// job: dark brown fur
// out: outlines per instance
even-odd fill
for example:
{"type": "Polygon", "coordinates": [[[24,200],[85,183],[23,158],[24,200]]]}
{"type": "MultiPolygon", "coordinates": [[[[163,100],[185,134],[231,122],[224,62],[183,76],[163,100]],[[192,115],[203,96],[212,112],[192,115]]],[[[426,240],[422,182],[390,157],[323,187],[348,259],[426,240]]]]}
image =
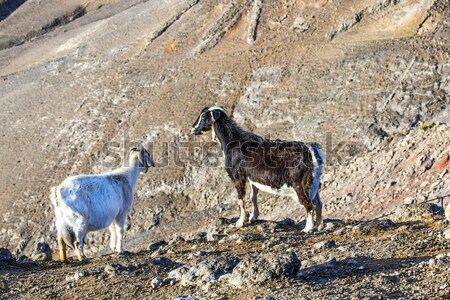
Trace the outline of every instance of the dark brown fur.
{"type": "Polygon", "coordinates": [[[312,203],[308,196],[309,188],[312,182],[312,172],[313,166],[311,154],[308,147],[303,142],[297,142],[274,140],[266,140],[252,133],[241,130],[235,122],[230,118],[226,117],[221,117],[214,124],[214,129],[221,142],[225,157],[225,167],[229,176],[235,183],[238,193],[240,199],[245,196],[245,186],[248,179],[278,189],[285,184],[289,187],[293,187],[297,194],[300,201],[309,212],[313,207],[312,203]]]}
{"type": "MultiPolygon", "coordinates": [[[[318,193],[314,204],[314,199],[310,199],[309,192],[313,183],[314,157],[313,159],[310,148],[315,152],[315,157],[321,166],[322,160],[315,147],[320,148],[317,144],[306,144],[302,142],[293,141],[267,140],[259,136],[241,129],[221,108],[214,109],[204,108],[194,124],[192,132],[196,135],[212,129],[220,141],[225,158],[225,167],[228,174],[234,183],[240,200],[245,198],[245,187],[248,180],[278,189],[285,185],[293,188],[297,195],[299,200],[309,213],[316,207],[317,213],[321,215],[322,206],[318,193]]],[[[252,187],[255,194],[252,198],[256,207],[256,197],[257,189],[252,187]]]]}

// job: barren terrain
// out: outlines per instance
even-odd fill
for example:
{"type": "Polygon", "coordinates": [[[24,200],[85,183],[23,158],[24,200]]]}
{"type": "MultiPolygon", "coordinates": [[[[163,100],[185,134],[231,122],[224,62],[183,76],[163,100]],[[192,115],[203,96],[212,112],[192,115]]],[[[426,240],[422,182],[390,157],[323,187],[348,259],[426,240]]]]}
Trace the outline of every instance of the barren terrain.
{"type": "MultiPolygon", "coordinates": [[[[152,149],[157,166],[139,179],[135,195],[135,204],[127,222],[126,239],[128,250],[139,253],[124,258],[102,257],[110,238],[106,231],[88,234],[87,252],[94,264],[80,267],[97,274],[80,279],[101,294],[95,280],[104,264],[142,264],[148,260],[148,269],[137,277],[144,283],[133,287],[139,291],[148,286],[149,272],[165,274],[172,266],[153,267],[149,253],[143,252],[150,243],[180,236],[191,239],[222,217],[237,217],[237,195],[223,168],[221,152],[208,135],[193,138],[189,129],[203,106],[222,104],[243,128],[266,137],[319,142],[327,155],[321,192],[326,218],[363,221],[387,214],[403,203],[417,203],[450,194],[450,97],[450,1],[374,0],[342,1],[262,0],[168,0],[26,1],[6,14],[7,1],[0,1],[0,16],[6,16],[0,23],[0,185],[1,247],[9,248],[16,256],[31,254],[37,242],[47,242],[57,255],[53,210],[49,200],[49,189],[70,175],[105,171],[121,166],[127,149],[133,144],[143,143],[152,149]]],[[[32,297],[47,290],[54,297],[62,297],[67,283],[55,286],[49,282],[78,266],[62,266],[56,262],[25,266],[1,267],[2,281],[7,283],[26,267],[24,280],[43,280],[40,271],[50,272],[50,280],[35,291],[29,291],[19,277],[2,287],[8,298],[32,297]]],[[[385,240],[384,232],[356,236],[355,245],[368,242],[367,253],[359,253],[369,260],[384,260],[400,272],[416,272],[417,266],[402,267],[402,260],[422,262],[449,249],[446,241],[441,242],[439,250],[425,246],[414,253],[399,249],[376,257],[368,250],[385,240]]],[[[303,209],[290,199],[260,194],[261,216],[269,224],[290,217],[297,223],[303,221],[303,209]]],[[[286,234],[296,236],[291,246],[302,260],[310,250],[296,243],[311,245],[319,239],[328,239],[333,230],[308,237],[300,234],[293,226],[286,234]]],[[[300,281],[280,283],[280,288],[293,283],[307,297],[326,297],[312,291],[326,287],[319,281],[306,285],[300,281]]],[[[435,237],[446,226],[438,221],[404,234],[435,237]]],[[[331,278],[343,287],[350,282],[359,282],[348,295],[365,288],[355,273],[347,276],[331,278]]],[[[146,292],[180,297],[182,288],[146,292]]],[[[420,276],[432,277],[437,272],[424,268],[420,276]]],[[[259,297],[264,289],[249,290],[249,297],[259,297]]],[[[252,252],[247,248],[236,248],[244,258],[252,252]]],[[[445,295],[437,290],[426,290],[423,295],[445,295]]],[[[371,275],[361,273],[370,283],[379,270],[371,275]]],[[[169,257],[174,261],[188,262],[184,257],[169,257]]],[[[208,244],[206,251],[223,251],[208,244]]],[[[396,297],[409,297],[402,289],[396,297]]],[[[276,233],[257,242],[263,244],[276,233]]],[[[129,294],[113,294],[119,298],[133,295],[129,294]]],[[[253,232],[258,228],[250,227],[242,230],[253,232]]],[[[398,227],[385,233],[392,236],[398,227]]],[[[281,299],[290,297],[279,293],[281,299]]]]}
{"type": "Polygon", "coordinates": [[[0,262],[0,291],[5,299],[21,298],[26,299],[46,298],[59,299],[177,299],[182,296],[191,299],[384,299],[446,299],[450,297],[448,282],[450,278],[450,257],[447,251],[450,243],[441,233],[447,228],[439,214],[433,214],[432,205],[418,210],[419,214],[411,214],[412,210],[399,210],[396,216],[406,218],[397,224],[389,220],[380,220],[364,222],[332,220],[326,220],[326,230],[309,235],[302,233],[293,220],[287,219],[280,222],[260,221],[256,224],[242,229],[236,229],[230,219],[219,219],[204,232],[186,241],[179,237],[167,243],[154,244],[152,249],[122,256],[106,255],[94,258],[86,265],[75,261],[68,265],[57,262],[0,262]]]}

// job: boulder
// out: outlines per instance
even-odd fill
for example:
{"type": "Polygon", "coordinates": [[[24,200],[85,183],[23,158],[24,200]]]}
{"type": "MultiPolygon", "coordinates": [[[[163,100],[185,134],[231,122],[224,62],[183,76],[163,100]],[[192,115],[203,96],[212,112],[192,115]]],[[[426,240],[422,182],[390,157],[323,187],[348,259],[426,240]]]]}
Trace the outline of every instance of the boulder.
{"type": "Polygon", "coordinates": [[[28,257],[24,255],[23,255],[18,258],[17,259],[17,263],[23,265],[34,265],[37,263],[28,257]]]}
{"type": "Polygon", "coordinates": [[[78,281],[80,278],[85,277],[89,275],[87,271],[83,271],[77,270],[79,271],[76,271],[72,274],[67,275],[66,277],[66,281],[78,281]]]}
{"type": "Polygon", "coordinates": [[[250,257],[243,260],[236,266],[229,278],[229,283],[239,287],[245,285],[255,285],[276,279],[294,277],[300,268],[301,264],[294,252],[290,252],[286,253],[272,253],[262,254],[250,257]]]}
{"type": "Polygon", "coordinates": [[[180,282],[181,286],[196,285],[203,285],[209,283],[215,282],[220,277],[231,272],[235,266],[239,263],[239,259],[235,258],[210,257],[196,264],[188,265],[184,265],[169,272],[168,277],[173,278],[180,282]]]}
{"type": "Polygon", "coordinates": [[[158,249],[161,247],[168,245],[169,244],[165,241],[158,241],[158,242],[151,244],[148,246],[148,250],[153,251],[157,250],[158,249]]]}
{"type": "Polygon", "coordinates": [[[446,239],[450,239],[450,229],[448,229],[444,231],[443,234],[444,238],[446,239]]]}
{"type": "Polygon", "coordinates": [[[259,234],[247,233],[249,234],[233,234],[226,237],[221,240],[220,243],[224,243],[228,241],[232,241],[236,244],[241,244],[245,242],[255,241],[258,240],[262,240],[263,238],[263,236],[259,234]]]}
{"type": "Polygon", "coordinates": [[[428,265],[431,267],[441,268],[449,266],[450,262],[450,254],[446,253],[443,253],[439,254],[433,258],[432,258],[428,261],[428,265]]]}
{"type": "Polygon", "coordinates": [[[317,273],[326,273],[330,272],[328,270],[336,267],[337,265],[337,261],[335,257],[334,256],[330,256],[325,262],[318,264],[315,265],[313,260],[310,260],[302,261],[302,265],[305,261],[305,265],[309,266],[307,267],[309,268],[304,269],[296,275],[296,279],[301,279],[308,278],[308,277],[317,273]]]}
{"type": "Polygon", "coordinates": [[[117,264],[106,264],[104,268],[104,273],[107,275],[111,276],[115,276],[119,271],[122,267],[121,265],[117,264]]]}
{"type": "Polygon", "coordinates": [[[20,257],[23,253],[28,243],[28,240],[22,239],[17,246],[14,253],[15,255],[15,257],[20,257]]]}
{"type": "Polygon", "coordinates": [[[0,261],[5,262],[14,262],[15,260],[11,253],[8,249],[4,248],[0,248],[0,261]]]}
{"type": "Polygon", "coordinates": [[[324,222],[324,227],[325,225],[324,229],[327,231],[331,231],[335,230],[338,226],[338,224],[334,222],[324,222]]]}
{"type": "Polygon", "coordinates": [[[308,259],[301,261],[301,268],[304,269],[310,269],[315,271],[320,269],[332,267],[337,263],[336,258],[333,256],[326,256],[322,254],[320,254],[308,259]]]}
{"type": "Polygon", "coordinates": [[[211,225],[213,226],[210,226],[207,232],[206,239],[209,242],[217,241],[218,240],[217,235],[219,234],[219,230],[217,226],[215,225],[211,225]]]}
{"type": "Polygon", "coordinates": [[[424,219],[431,218],[435,216],[444,214],[444,210],[439,206],[433,203],[417,203],[419,204],[402,205],[396,209],[391,219],[395,222],[404,222],[419,221],[423,221],[424,219]]]}
{"type": "Polygon", "coordinates": [[[383,230],[387,230],[396,227],[395,223],[389,219],[382,219],[378,220],[372,220],[363,222],[353,227],[352,231],[355,233],[364,234],[369,234],[373,232],[383,230]]]}
{"type": "Polygon", "coordinates": [[[52,260],[52,252],[50,247],[47,243],[43,242],[41,243],[37,243],[35,250],[31,257],[32,260],[37,261],[48,261],[52,260]]]}
{"type": "Polygon", "coordinates": [[[326,240],[314,244],[313,247],[314,248],[318,250],[323,249],[327,249],[332,248],[336,246],[336,244],[334,240],[326,240]]]}
{"type": "Polygon", "coordinates": [[[169,241],[168,245],[169,245],[177,244],[185,242],[185,239],[184,238],[180,236],[178,236],[174,237],[171,241],[169,241]]]}
{"type": "Polygon", "coordinates": [[[154,277],[156,278],[152,279],[151,284],[152,288],[155,289],[159,288],[162,284],[162,281],[160,277],[154,277]]]}

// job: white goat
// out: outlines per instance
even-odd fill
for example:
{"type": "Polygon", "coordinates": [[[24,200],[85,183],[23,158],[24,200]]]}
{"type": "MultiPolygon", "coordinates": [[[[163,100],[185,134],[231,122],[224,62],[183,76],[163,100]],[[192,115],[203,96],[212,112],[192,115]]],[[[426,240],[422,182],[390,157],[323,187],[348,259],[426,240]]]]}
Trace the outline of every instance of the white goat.
{"type": "Polygon", "coordinates": [[[149,166],[155,166],[152,158],[145,148],[135,148],[130,149],[129,160],[129,166],[123,167],[110,172],[97,175],[83,175],[68,177],[59,186],[51,188],[51,200],[55,210],[59,249],[61,261],[68,262],[66,254],[66,245],[75,249],[79,261],[88,261],[83,249],[84,239],[87,232],[109,227],[111,234],[111,248],[118,253],[124,253],[123,243],[124,225],[128,214],[132,207],[133,201],[133,193],[139,173],[148,171],[149,166]]]}

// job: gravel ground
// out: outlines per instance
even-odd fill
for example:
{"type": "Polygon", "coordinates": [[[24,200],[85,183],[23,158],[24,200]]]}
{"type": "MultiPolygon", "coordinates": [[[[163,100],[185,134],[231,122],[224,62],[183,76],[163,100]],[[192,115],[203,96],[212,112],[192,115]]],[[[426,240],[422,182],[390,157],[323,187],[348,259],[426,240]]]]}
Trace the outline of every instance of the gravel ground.
{"type": "Polygon", "coordinates": [[[440,213],[415,221],[395,223],[390,220],[361,221],[325,220],[326,230],[309,234],[301,233],[302,224],[297,224],[290,219],[277,222],[261,221],[241,229],[234,228],[231,219],[220,219],[206,231],[185,242],[182,238],[153,245],[150,250],[127,254],[122,256],[106,255],[92,258],[90,263],[84,264],[74,261],[66,265],[56,261],[38,262],[21,258],[19,262],[0,261],[0,290],[2,299],[30,299],[45,298],[72,299],[150,299],[173,299],[184,296],[199,299],[440,299],[450,297],[448,285],[450,277],[450,240],[443,238],[443,232],[448,227],[440,213]]]}
{"type": "MultiPolygon", "coordinates": [[[[207,1],[185,0],[37,1],[28,0],[0,23],[0,155],[0,246],[29,256],[38,242],[47,242],[52,250],[57,249],[53,210],[49,200],[49,190],[68,176],[106,171],[121,166],[123,154],[131,145],[141,142],[153,147],[157,167],[139,179],[135,194],[135,204],[127,222],[126,235],[128,249],[135,252],[144,250],[149,243],[178,236],[190,239],[220,217],[237,217],[237,194],[223,168],[220,148],[210,144],[210,135],[193,138],[189,130],[201,108],[221,103],[243,128],[266,137],[322,143],[327,158],[322,179],[321,193],[326,218],[368,220],[389,212],[400,204],[424,201],[450,192],[450,150],[448,144],[450,113],[449,1],[325,0],[312,2],[295,0],[215,0],[207,1]],[[186,143],[205,150],[198,155],[196,150],[182,148],[186,143]],[[178,148],[181,161],[175,160],[178,148]]],[[[288,217],[298,223],[303,220],[304,209],[288,198],[259,194],[261,217],[276,222],[288,217]]],[[[102,231],[87,235],[88,256],[103,254],[110,235],[102,231]]],[[[242,275],[232,275],[237,282],[248,275],[243,268],[242,275]]],[[[304,252],[295,250],[299,260],[305,260],[304,252]]],[[[79,280],[98,280],[96,276],[85,276],[79,280]]],[[[65,282],[66,274],[56,283],[65,282]]]]}

